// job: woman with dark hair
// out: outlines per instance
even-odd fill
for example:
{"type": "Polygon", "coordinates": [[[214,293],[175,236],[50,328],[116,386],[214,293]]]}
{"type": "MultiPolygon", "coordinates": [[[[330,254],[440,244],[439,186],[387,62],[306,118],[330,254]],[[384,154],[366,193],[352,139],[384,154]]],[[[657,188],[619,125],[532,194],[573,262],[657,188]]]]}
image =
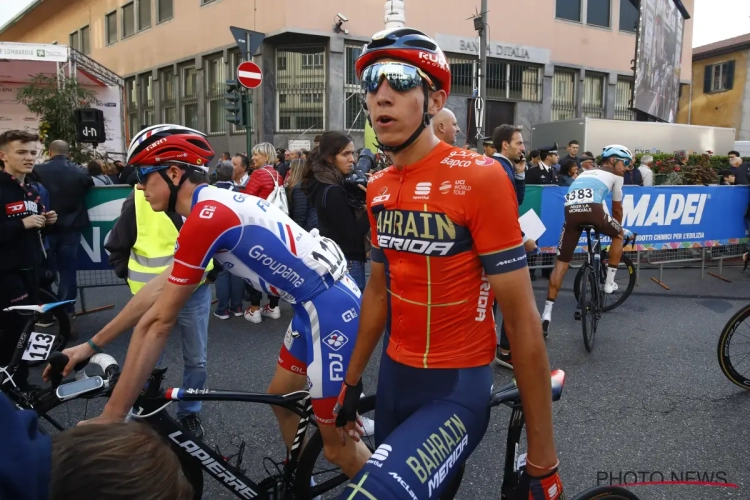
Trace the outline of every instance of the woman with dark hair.
{"type": "Polygon", "coordinates": [[[308,232],[318,227],[318,221],[317,212],[310,200],[302,190],[301,184],[305,166],[305,161],[302,159],[295,159],[290,162],[289,173],[287,177],[286,186],[289,200],[290,216],[297,224],[308,232]]]}
{"type": "Polygon", "coordinates": [[[564,187],[571,186],[578,174],[578,166],[576,160],[572,158],[568,158],[561,163],[560,174],[558,181],[558,185],[564,187]]]}
{"type": "Polygon", "coordinates": [[[362,197],[358,197],[346,187],[344,179],[354,168],[354,147],[351,137],[341,132],[330,131],[321,135],[318,147],[310,152],[302,177],[302,188],[317,212],[320,235],[330,238],[340,246],[348,262],[349,273],[362,291],[365,286],[365,264],[369,247],[369,223],[362,197]]]}
{"type": "Polygon", "coordinates": [[[102,167],[99,161],[92,160],[88,162],[87,167],[89,175],[91,176],[94,182],[94,186],[102,186],[113,185],[112,181],[109,177],[104,174],[102,167]]]}

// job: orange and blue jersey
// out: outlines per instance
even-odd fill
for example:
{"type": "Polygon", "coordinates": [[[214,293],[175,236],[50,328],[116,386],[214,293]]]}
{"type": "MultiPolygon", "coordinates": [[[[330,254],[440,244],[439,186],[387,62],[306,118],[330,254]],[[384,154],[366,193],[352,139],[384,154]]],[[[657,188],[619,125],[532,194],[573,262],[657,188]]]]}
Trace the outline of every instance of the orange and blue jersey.
{"type": "Polygon", "coordinates": [[[422,161],[400,169],[390,167],[374,175],[368,187],[367,204],[372,231],[372,261],[384,264],[388,291],[387,354],[393,360],[408,366],[424,368],[462,368],[486,365],[494,359],[496,343],[495,324],[492,309],[494,298],[487,276],[505,273],[526,267],[527,263],[517,216],[518,207],[514,188],[508,176],[494,159],[440,142],[422,161]]]}

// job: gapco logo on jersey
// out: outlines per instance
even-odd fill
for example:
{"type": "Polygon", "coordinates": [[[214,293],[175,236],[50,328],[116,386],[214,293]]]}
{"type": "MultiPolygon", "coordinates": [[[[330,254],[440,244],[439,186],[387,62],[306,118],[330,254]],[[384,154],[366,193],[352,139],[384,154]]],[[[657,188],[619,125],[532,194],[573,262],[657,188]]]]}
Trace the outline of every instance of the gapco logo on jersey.
{"type": "Polygon", "coordinates": [[[305,280],[291,268],[286,265],[279,262],[272,257],[264,253],[265,249],[260,245],[255,245],[250,249],[249,254],[250,257],[272,270],[274,275],[280,275],[291,283],[296,288],[298,288],[304,284],[305,280]]]}
{"type": "Polygon", "coordinates": [[[709,195],[705,193],[695,193],[685,194],[674,193],[670,194],[659,194],[655,196],[648,194],[641,194],[636,203],[634,194],[625,194],[623,198],[623,226],[642,226],[697,225],[701,223],[704,209],[709,195]]]}

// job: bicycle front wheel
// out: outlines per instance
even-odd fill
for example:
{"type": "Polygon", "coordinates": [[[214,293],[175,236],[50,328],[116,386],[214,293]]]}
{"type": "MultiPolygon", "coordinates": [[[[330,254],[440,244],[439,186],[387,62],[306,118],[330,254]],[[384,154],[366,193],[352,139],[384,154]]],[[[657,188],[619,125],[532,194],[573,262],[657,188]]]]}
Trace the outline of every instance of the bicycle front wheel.
{"type": "Polygon", "coordinates": [[[584,344],[587,351],[591,352],[593,349],[597,323],[596,317],[598,308],[596,303],[597,299],[596,290],[597,285],[595,279],[592,268],[586,265],[583,269],[582,278],[579,285],[579,307],[581,315],[581,320],[584,344]]]}
{"type": "Polygon", "coordinates": [[[616,486],[599,486],[584,491],[575,496],[572,500],[641,500],[635,494],[624,488],[616,486]]]}
{"type": "MultiPolygon", "coordinates": [[[[618,285],[618,290],[611,294],[606,294],[604,298],[604,303],[602,308],[602,312],[608,312],[618,307],[625,302],[634,289],[636,278],[635,268],[630,258],[623,254],[619,263],[615,281],[618,285]]],[[[580,301],[580,283],[583,273],[584,267],[581,267],[577,273],[574,282],[574,293],[577,301],[580,301]]],[[[608,262],[606,259],[602,261],[602,267],[601,280],[603,285],[606,279],[606,271],[608,268],[608,262]]]]}
{"type": "Polygon", "coordinates": [[[745,389],[750,389],[750,360],[748,356],[750,350],[750,325],[741,326],[750,315],[750,303],[732,316],[725,326],[720,336],[717,351],[720,368],[726,377],[734,384],[745,389]],[[748,366],[743,368],[739,366],[744,360],[748,366]]]}

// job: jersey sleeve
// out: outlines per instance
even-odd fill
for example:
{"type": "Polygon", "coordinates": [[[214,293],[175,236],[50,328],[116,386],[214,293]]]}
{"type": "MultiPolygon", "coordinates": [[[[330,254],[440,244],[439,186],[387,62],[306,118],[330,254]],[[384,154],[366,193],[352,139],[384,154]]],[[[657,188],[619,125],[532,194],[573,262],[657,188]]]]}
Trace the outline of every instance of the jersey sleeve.
{"type": "Polygon", "coordinates": [[[514,186],[499,164],[495,166],[477,167],[477,175],[473,176],[471,196],[467,204],[467,224],[484,269],[487,275],[501,274],[526,267],[526,253],[522,244],[522,235],[518,215],[518,208],[514,186]]]}
{"type": "Polygon", "coordinates": [[[367,214],[370,223],[371,247],[370,257],[373,262],[381,263],[385,263],[385,257],[383,251],[378,245],[377,224],[373,211],[372,203],[375,196],[376,189],[372,182],[371,182],[368,187],[366,198],[367,214]]]}
{"type": "Polygon", "coordinates": [[[615,178],[612,189],[612,198],[613,202],[621,202],[623,198],[623,192],[622,190],[624,182],[624,177],[617,175],[613,174],[615,178]]]}
{"type": "Polygon", "coordinates": [[[194,285],[199,283],[203,278],[205,270],[214,254],[221,250],[231,250],[238,244],[242,229],[242,223],[237,214],[224,204],[213,200],[206,200],[196,204],[183,225],[177,240],[173,270],[168,280],[174,284],[185,285],[194,285]]]}

